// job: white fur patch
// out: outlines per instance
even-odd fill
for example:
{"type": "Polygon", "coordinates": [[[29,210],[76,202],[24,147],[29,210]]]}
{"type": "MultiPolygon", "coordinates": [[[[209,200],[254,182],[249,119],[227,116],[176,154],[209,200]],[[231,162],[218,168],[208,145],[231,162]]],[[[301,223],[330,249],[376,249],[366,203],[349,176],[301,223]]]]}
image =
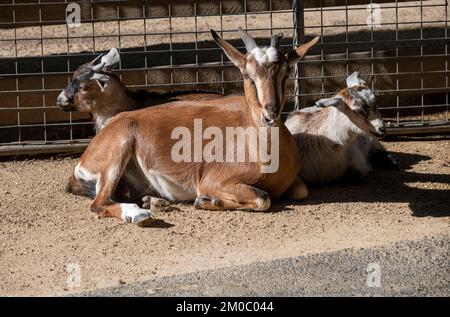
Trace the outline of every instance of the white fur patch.
{"type": "Polygon", "coordinates": [[[137,155],[137,160],[141,168],[149,182],[151,191],[153,191],[157,193],[163,198],[173,202],[176,201],[187,201],[194,200],[196,196],[196,191],[194,188],[190,189],[185,189],[175,182],[171,181],[168,177],[156,170],[148,169],[141,158],[137,155]]]}
{"type": "Polygon", "coordinates": [[[132,223],[136,223],[144,220],[148,218],[153,217],[153,213],[147,210],[141,208],[137,205],[135,204],[125,203],[121,203],[120,205],[122,212],[121,217],[124,221],[132,223]]]}
{"type": "Polygon", "coordinates": [[[254,56],[257,62],[261,65],[262,65],[273,62],[277,62],[278,60],[278,54],[277,50],[273,47],[263,47],[265,48],[255,47],[251,52],[254,56]]]}
{"type": "Polygon", "coordinates": [[[86,182],[96,181],[96,194],[98,193],[99,189],[100,179],[99,175],[91,172],[85,168],[81,166],[81,162],[79,162],[76,166],[75,168],[74,175],[76,179],[81,181],[86,182]]]}
{"type": "Polygon", "coordinates": [[[86,181],[86,182],[93,181],[97,179],[97,175],[93,173],[81,166],[81,163],[78,163],[75,168],[75,172],[74,173],[75,177],[79,180],[86,181]]]}
{"type": "Polygon", "coordinates": [[[265,199],[261,198],[257,198],[256,203],[257,206],[255,210],[258,211],[265,211],[269,209],[271,204],[271,200],[269,198],[265,199]]]}
{"type": "Polygon", "coordinates": [[[147,174],[148,179],[155,191],[157,191],[162,197],[167,199],[171,201],[180,201],[191,200],[195,198],[195,191],[189,192],[185,191],[178,185],[154,170],[149,170],[147,174]]]}
{"type": "Polygon", "coordinates": [[[100,82],[99,80],[95,80],[96,83],[99,87],[102,93],[104,92],[104,87],[100,82]]]}
{"type": "Polygon", "coordinates": [[[68,103],[69,99],[67,98],[65,90],[63,90],[59,95],[57,99],[57,102],[64,105],[68,103]]]}
{"type": "Polygon", "coordinates": [[[317,101],[316,100],[315,106],[325,108],[323,107],[336,106],[338,105],[340,100],[342,100],[343,99],[339,96],[334,96],[336,97],[327,98],[323,98],[317,101]]]}
{"type": "Polygon", "coordinates": [[[113,167],[109,168],[107,175],[107,180],[109,180],[110,181],[115,179],[116,178],[117,178],[119,172],[119,168],[116,164],[116,166],[111,166],[113,167]]]}
{"type": "Polygon", "coordinates": [[[347,116],[334,107],[329,107],[331,108],[327,108],[328,114],[317,128],[317,132],[315,133],[309,132],[313,134],[325,136],[334,142],[340,145],[344,145],[350,141],[354,137],[354,133],[359,134],[363,133],[347,116]]]}
{"type": "Polygon", "coordinates": [[[104,128],[112,119],[113,118],[102,117],[98,117],[94,120],[96,120],[96,126],[97,132],[104,128]]]}
{"type": "Polygon", "coordinates": [[[300,112],[309,113],[313,113],[318,112],[322,110],[322,108],[315,105],[315,106],[308,107],[300,109],[300,112]]]}
{"type": "Polygon", "coordinates": [[[368,88],[361,90],[359,93],[362,98],[366,101],[368,105],[371,105],[375,103],[376,98],[374,94],[371,89],[368,88]]]}
{"type": "Polygon", "coordinates": [[[378,118],[377,119],[371,120],[370,123],[374,126],[377,131],[377,132],[381,131],[379,130],[385,126],[385,125],[383,120],[378,118]]]}

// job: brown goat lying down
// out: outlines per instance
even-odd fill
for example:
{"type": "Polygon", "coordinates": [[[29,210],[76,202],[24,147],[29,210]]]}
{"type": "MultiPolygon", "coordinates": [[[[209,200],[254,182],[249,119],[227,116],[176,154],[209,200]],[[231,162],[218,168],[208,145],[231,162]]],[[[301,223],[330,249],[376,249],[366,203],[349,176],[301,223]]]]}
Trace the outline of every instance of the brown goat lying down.
{"type": "Polygon", "coordinates": [[[113,116],[121,112],[135,110],[151,106],[162,104],[173,101],[186,100],[191,101],[212,99],[222,97],[222,94],[211,92],[189,92],[183,91],[171,93],[164,93],[150,92],[146,90],[140,90],[134,91],[127,88],[113,71],[120,64],[120,56],[116,48],[112,48],[108,54],[99,56],[92,61],[81,66],[76,70],[70,83],[60,94],[57,99],[57,105],[64,111],[68,111],[89,112],[95,123],[96,133],[107,124],[113,116]]]}
{"type": "Polygon", "coordinates": [[[293,135],[301,154],[302,168],[298,176],[305,182],[316,184],[326,184],[337,180],[349,173],[364,177],[372,168],[372,163],[381,165],[387,168],[398,169],[398,164],[385,150],[377,138],[383,135],[385,131],[385,126],[375,102],[375,96],[371,90],[360,77],[356,71],[347,78],[347,88],[343,89],[331,98],[318,100],[315,106],[291,112],[286,121],[286,126],[293,135]]]}
{"type": "MultiPolygon", "coordinates": [[[[80,159],[69,182],[68,188],[72,193],[95,198],[90,210],[106,217],[116,217],[142,226],[147,225],[154,220],[153,210],[144,210],[138,204],[143,196],[153,195],[175,202],[195,201],[194,206],[201,209],[224,210],[240,209],[258,211],[268,210],[272,200],[283,196],[293,199],[304,199],[307,195],[306,186],[296,177],[301,166],[299,154],[293,138],[281,120],[281,113],[285,104],[286,82],[292,68],[318,40],[318,37],[285,55],[278,49],[281,35],[273,36],[270,47],[259,47],[251,36],[241,30],[241,35],[248,53],[243,54],[212,31],[213,38],[233,63],[242,72],[245,96],[229,96],[220,98],[191,101],[184,100],[133,111],[127,111],[116,115],[94,138],[80,159]],[[209,160],[204,158],[183,160],[174,159],[174,148],[179,142],[173,132],[181,128],[190,135],[194,134],[196,120],[201,120],[206,134],[206,129],[227,136],[229,128],[256,130],[256,141],[271,146],[271,155],[276,153],[276,160],[266,161],[267,153],[262,152],[260,147],[251,142],[244,142],[244,153],[256,160],[209,160]],[[120,188],[120,181],[124,181],[130,193],[128,197],[120,188]],[[272,162],[276,167],[267,171],[266,166],[272,162]],[[130,163],[135,170],[130,172],[130,163]],[[123,196],[118,198],[117,192],[123,196]]],[[[107,88],[96,78],[92,83],[101,91],[107,88]]],[[[95,67],[89,66],[94,74],[109,75],[95,67]]],[[[207,137],[199,141],[202,148],[209,144],[207,137]]],[[[230,152],[233,158],[239,152],[233,147],[230,152]]],[[[219,152],[220,147],[213,152],[219,152]]]]}

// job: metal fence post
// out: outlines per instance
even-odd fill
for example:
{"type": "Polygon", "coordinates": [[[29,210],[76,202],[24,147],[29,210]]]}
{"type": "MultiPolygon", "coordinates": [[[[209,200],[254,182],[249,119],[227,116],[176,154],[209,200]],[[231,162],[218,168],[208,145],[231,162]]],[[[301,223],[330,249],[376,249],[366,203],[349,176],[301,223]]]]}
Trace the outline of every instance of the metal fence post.
{"type": "MultiPolygon", "coordinates": [[[[304,42],[305,38],[304,33],[304,6],[302,0],[293,0],[293,24],[294,28],[293,37],[293,46],[295,47],[304,42]]],[[[295,78],[294,85],[295,111],[305,106],[304,98],[302,98],[303,89],[301,84],[300,79],[305,73],[304,65],[300,63],[296,63],[294,70],[294,74],[295,78]]]]}

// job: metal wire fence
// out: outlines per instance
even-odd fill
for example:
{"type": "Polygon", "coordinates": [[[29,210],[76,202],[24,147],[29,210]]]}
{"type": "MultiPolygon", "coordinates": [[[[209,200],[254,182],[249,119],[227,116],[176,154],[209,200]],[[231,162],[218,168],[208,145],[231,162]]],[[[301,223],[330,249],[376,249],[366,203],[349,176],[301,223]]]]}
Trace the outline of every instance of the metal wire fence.
{"type": "Polygon", "coordinates": [[[68,83],[73,72],[77,67],[113,47],[117,47],[121,55],[121,62],[118,72],[127,86],[163,92],[182,90],[205,90],[218,91],[225,94],[242,92],[241,77],[212,40],[209,31],[212,27],[239,48],[244,49],[236,31],[239,25],[246,28],[260,44],[268,44],[272,33],[284,32],[281,49],[287,52],[294,46],[317,35],[321,35],[321,41],[295,69],[289,82],[287,110],[312,104],[314,100],[331,95],[345,86],[345,77],[357,69],[377,94],[382,115],[390,125],[390,133],[449,131],[448,6],[445,0],[417,1],[348,1],[234,0],[210,1],[203,0],[142,1],[0,1],[0,153],[4,155],[31,152],[82,150],[94,133],[88,115],[77,113],[65,113],[56,107],[56,97],[68,83]],[[67,15],[78,10],[81,23],[74,27],[66,22],[67,15]],[[72,4],[76,3],[76,10],[71,12],[72,4]]]}

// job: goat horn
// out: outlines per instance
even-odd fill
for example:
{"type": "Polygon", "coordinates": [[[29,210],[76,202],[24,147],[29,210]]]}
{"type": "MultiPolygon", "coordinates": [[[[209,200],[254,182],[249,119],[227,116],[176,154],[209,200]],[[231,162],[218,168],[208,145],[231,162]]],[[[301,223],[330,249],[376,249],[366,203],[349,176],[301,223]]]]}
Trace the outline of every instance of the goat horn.
{"type": "Polygon", "coordinates": [[[95,58],[95,59],[90,62],[91,65],[95,65],[98,60],[102,58],[105,54],[101,53],[103,54],[101,54],[95,58]]]}
{"type": "Polygon", "coordinates": [[[105,64],[103,61],[102,63],[92,66],[91,68],[94,73],[99,71],[103,69],[102,68],[106,65],[105,64]]]}
{"type": "Polygon", "coordinates": [[[283,33],[279,33],[275,35],[274,34],[271,40],[271,42],[270,46],[275,48],[278,49],[280,45],[281,40],[283,36],[283,33]]]}
{"type": "Polygon", "coordinates": [[[254,48],[258,47],[258,46],[253,38],[248,34],[240,27],[239,27],[238,31],[239,31],[241,38],[243,41],[245,45],[247,52],[250,53],[254,48]]]}

